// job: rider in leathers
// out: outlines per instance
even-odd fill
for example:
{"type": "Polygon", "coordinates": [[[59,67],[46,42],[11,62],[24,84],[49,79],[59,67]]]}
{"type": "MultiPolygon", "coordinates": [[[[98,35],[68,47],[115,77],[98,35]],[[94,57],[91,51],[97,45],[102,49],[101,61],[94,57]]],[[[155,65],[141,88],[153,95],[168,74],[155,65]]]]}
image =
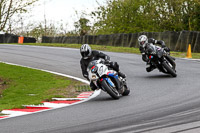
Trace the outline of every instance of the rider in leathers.
{"type": "Polygon", "coordinates": [[[151,43],[155,45],[156,44],[162,45],[160,46],[165,49],[166,52],[170,52],[170,49],[167,47],[166,46],[164,41],[160,40],[155,40],[154,38],[150,38],[148,39],[146,35],[142,35],[140,36],[139,36],[138,40],[140,48],[139,46],[139,48],[142,55],[142,57],[143,61],[147,62],[147,64],[146,71],[149,72],[150,72],[155,69],[155,68],[156,67],[151,64],[147,54],[148,47],[148,43],[149,44],[151,43]]]}
{"type": "MultiPolygon", "coordinates": [[[[103,59],[111,65],[109,67],[113,68],[113,69],[119,73],[117,74],[123,78],[127,77],[123,73],[119,71],[119,66],[117,62],[112,62],[110,61],[110,57],[107,55],[99,51],[93,50],[91,50],[91,47],[87,44],[83,44],[80,49],[80,51],[82,58],[81,57],[80,63],[82,71],[83,76],[88,80],[89,80],[88,78],[88,74],[87,69],[88,65],[91,61],[100,59],[101,58],[103,59]]],[[[90,84],[91,89],[93,90],[97,89],[95,85],[94,85],[92,81],[90,84]]]]}

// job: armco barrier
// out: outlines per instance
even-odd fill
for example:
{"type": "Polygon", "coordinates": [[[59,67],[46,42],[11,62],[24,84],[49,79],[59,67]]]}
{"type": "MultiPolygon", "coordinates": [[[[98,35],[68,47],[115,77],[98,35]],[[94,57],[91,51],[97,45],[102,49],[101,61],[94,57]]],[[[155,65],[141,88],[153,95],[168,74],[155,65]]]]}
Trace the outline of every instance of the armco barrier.
{"type": "Polygon", "coordinates": [[[164,32],[143,32],[137,33],[121,34],[101,35],[95,35],[75,36],[67,36],[55,37],[51,37],[43,36],[42,39],[42,43],[59,43],[78,44],[85,44],[83,43],[101,45],[114,46],[133,47],[139,48],[138,47],[138,37],[143,34],[147,35],[150,39],[152,37],[158,40],[164,40],[166,44],[171,50],[176,51],[186,52],[187,50],[188,45],[191,44],[192,53],[193,52],[200,52],[200,32],[198,31],[183,31],[177,32],[171,31],[168,31],[164,32]]]}
{"type": "Polygon", "coordinates": [[[0,34],[0,43],[3,43],[4,35],[2,34],[0,34]]]}
{"type": "MultiPolygon", "coordinates": [[[[9,34],[5,33],[7,34],[0,34],[0,43],[18,43],[18,37],[20,36],[17,35],[9,34]]],[[[24,39],[23,43],[36,43],[36,39],[31,37],[24,37],[24,39]]]]}

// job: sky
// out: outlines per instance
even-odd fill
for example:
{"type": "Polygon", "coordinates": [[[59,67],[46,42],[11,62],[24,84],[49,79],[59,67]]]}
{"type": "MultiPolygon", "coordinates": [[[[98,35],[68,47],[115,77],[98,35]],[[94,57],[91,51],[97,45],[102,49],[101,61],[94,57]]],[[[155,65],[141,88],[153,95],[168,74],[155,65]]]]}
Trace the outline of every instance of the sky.
{"type": "MultiPolygon", "coordinates": [[[[77,16],[75,12],[76,10],[79,14],[80,13],[84,11],[87,13],[91,13],[89,12],[96,10],[99,5],[97,4],[104,5],[106,4],[106,0],[39,0],[40,1],[36,3],[36,5],[29,14],[32,16],[31,19],[31,20],[36,21],[44,21],[44,13],[45,15],[47,20],[50,21],[61,21],[64,23],[68,23],[68,25],[71,29],[72,28],[75,21],[77,21],[79,16],[77,16]],[[95,1],[98,1],[98,3],[97,2],[95,1]]],[[[92,23],[92,20],[91,21],[92,23]]]]}

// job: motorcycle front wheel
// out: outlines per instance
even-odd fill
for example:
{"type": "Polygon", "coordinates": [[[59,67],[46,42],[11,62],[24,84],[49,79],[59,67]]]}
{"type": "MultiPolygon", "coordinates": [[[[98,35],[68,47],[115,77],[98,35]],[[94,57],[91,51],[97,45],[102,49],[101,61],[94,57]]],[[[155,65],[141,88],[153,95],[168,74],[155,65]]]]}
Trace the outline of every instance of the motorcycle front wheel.
{"type": "Polygon", "coordinates": [[[120,95],[116,88],[112,87],[106,80],[103,80],[101,83],[101,85],[106,91],[113,99],[119,99],[120,97],[120,95]]]}
{"type": "Polygon", "coordinates": [[[169,66],[169,64],[165,61],[162,63],[165,69],[174,77],[178,76],[177,75],[175,70],[169,66]]]}

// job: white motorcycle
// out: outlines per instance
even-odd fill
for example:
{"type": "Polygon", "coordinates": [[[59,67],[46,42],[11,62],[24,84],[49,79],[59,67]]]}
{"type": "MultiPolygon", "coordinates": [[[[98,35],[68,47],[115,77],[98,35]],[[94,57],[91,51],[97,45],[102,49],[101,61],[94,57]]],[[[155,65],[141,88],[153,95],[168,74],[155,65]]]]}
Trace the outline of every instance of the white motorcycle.
{"type": "Polygon", "coordinates": [[[127,96],[130,92],[129,88],[128,88],[126,83],[126,79],[122,78],[123,77],[118,76],[118,74],[116,71],[109,67],[110,64],[107,62],[101,59],[97,60],[95,60],[90,62],[87,69],[89,81],[94,83],[98,89],[101,89],[109,94],[112,98],[117,99],[121,98],[119,97],[122,96],[127,96]]]}

